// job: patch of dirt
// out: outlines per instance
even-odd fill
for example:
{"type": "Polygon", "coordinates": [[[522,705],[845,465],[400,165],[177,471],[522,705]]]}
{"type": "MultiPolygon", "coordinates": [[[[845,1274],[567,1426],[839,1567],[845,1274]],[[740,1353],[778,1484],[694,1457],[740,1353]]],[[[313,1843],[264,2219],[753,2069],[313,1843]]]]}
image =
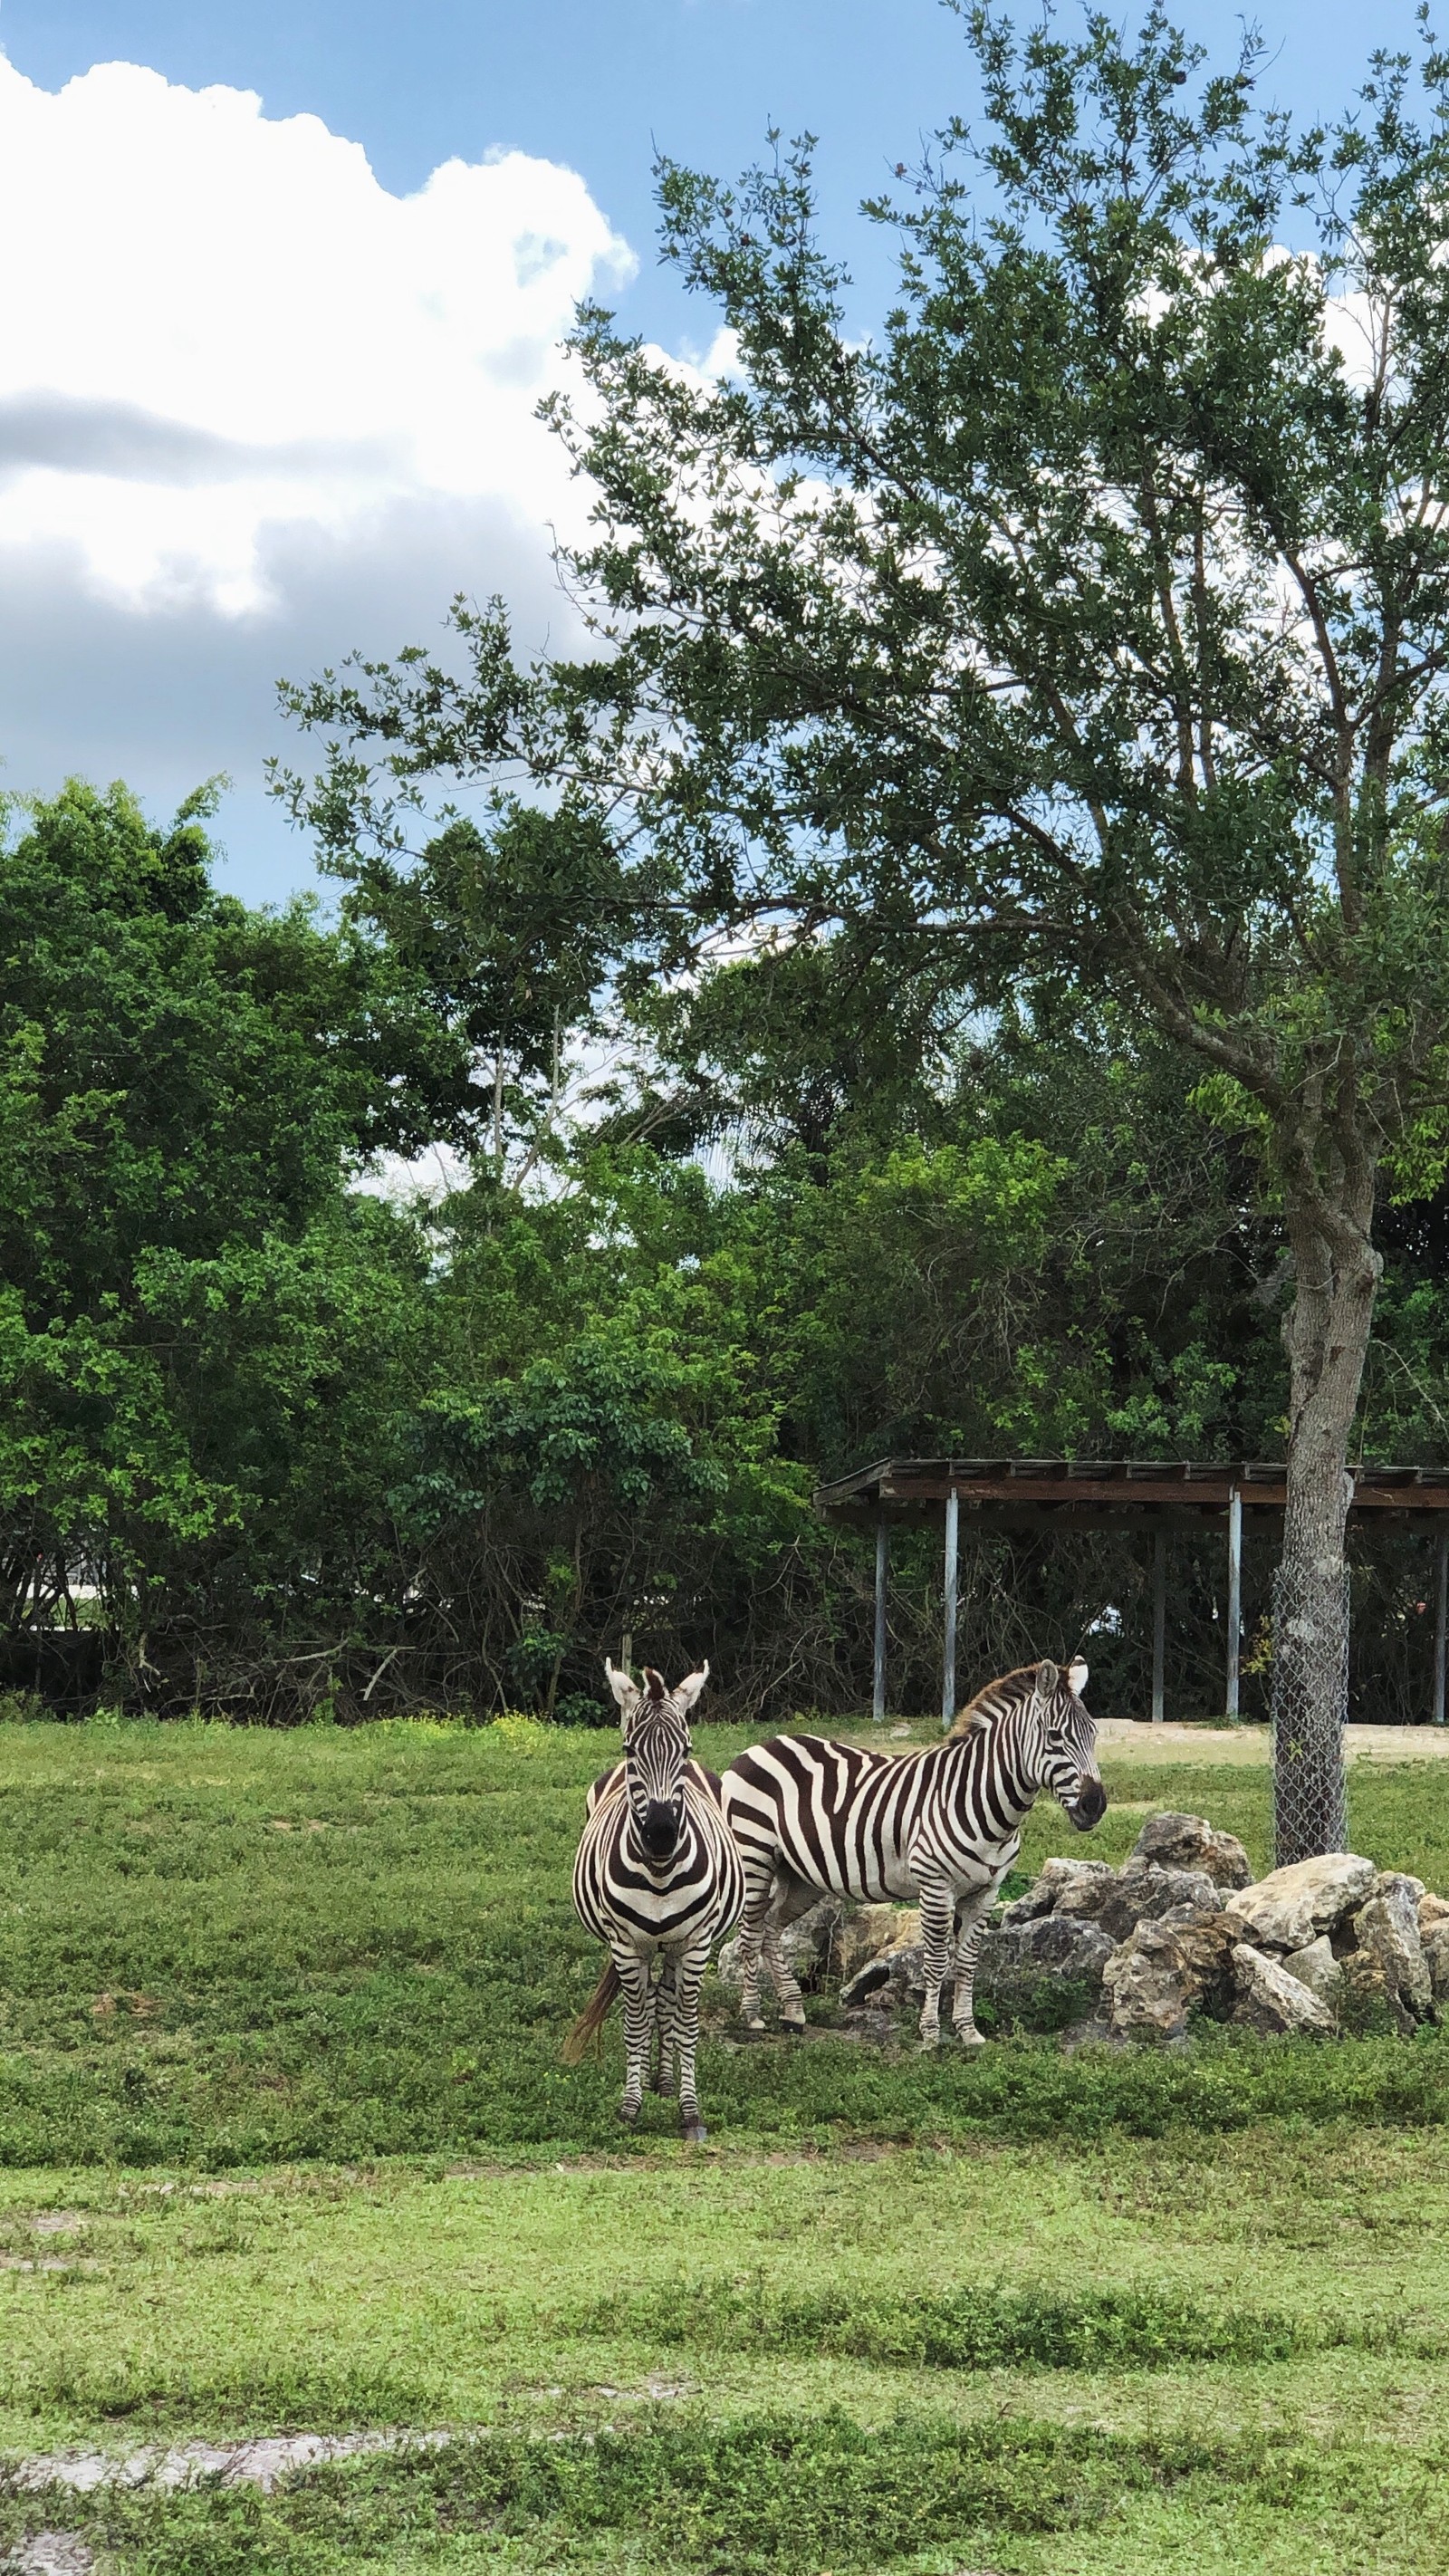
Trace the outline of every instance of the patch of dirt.
{"type": "Polygon", "coordinates": [[[0,2570],[9,2571],[11,2576],[89,2576],[95,2565],[94,2552],[79,2534],[56,2531],[44,2531],[17,2545],[0,2558],[0,2570]]]}
{"type": "Polygon", "coordinates": [[[268,2492],[282,2477],[343,2458],[380,2452],[442,2448],[457,2438],[451,2430],[369,2430],[345,2435],[295,2434],[227,2444],[188,2443],[163,2450],[154,2445],[123,2456],[94,2450],[28,2455],[1,2474],[12,2493],[44,2493],[56,2488],[86,2495],[106,2487],[176,2489],[209,2484],[228,2486],[252,2484],[268,2492]]]}

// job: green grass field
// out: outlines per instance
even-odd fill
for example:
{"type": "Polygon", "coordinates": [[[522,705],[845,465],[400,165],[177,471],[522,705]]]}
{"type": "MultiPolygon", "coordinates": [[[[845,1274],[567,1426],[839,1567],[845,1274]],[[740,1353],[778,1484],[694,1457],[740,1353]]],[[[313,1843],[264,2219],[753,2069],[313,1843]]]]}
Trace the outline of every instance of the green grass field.
{"type": "MultiPolygon", "coordinates": [[[[738,2043],[726,1996],[708,1992],[700,2079],[711,2144],[684,2150],[669,2105],[647,2104],[638,2134],[617,2129],[618,2029],[598,2063],[563,2069],[558,2044],[597,1971],[567,1898],[582,1793],[611,1739],[513,1724],[267,1732],[145,1725],[0,1727],[0,2449],[9,2455],[301,2429],[452,2428],[454,2441],[311,2471],[276,2490],[37,2496],[0,2477],[0,2549],[42,2527],[78,2531],[114,2570],[419,2571],[778,2571],[780,2576],[950,2576],[958,2569],[1149,2576],[1149,2570],[1442,2571],[1449,2556],[1449,2034],[1312,2047],[1213,2034],[1185,2053],[1063,2057],[1049,2040],[1009,2039],[970,2059],[865,2048],[817,2000],[806,2040],[738,2043]]],[[[1152,1809],[1187,1806],[1238,1832],[1267,1865],[1265,1771],[1112,1763],[1113,1808],[1090,1848],[1119,1859],[1152,1809]]],[[[1354,1844],[1449,1891],[1449,1764],[1356,1769],[1354,1844]]],[[[1041,1809],[1024,1859],[1078,1846],[1057,1809],[1041,1809]]],[[[701,1728],[700,1749],[718,1763],[741,1739],[701,1728]]]]}

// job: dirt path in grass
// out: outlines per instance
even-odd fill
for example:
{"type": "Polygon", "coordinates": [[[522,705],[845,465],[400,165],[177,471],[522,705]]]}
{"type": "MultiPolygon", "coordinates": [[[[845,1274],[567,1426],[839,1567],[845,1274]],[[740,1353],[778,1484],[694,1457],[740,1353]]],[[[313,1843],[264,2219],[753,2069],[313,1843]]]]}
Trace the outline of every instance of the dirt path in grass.
{"type": "Polygon", "coordinates": [[[29,2455],[0,2472],[12,2492],[41,2493],[56,2489],[85,2494],[107,2486],[174,2490],[207,2483],[226,2485],[250,2484],[269,2492],[282,2476],[362,2454],[441,2448],[458,2437],[450,2430],[367,2430],[336,2436],[313,2434],[266,2437],[226,2444],[191,2442],[164,2449],[154,2445],[126,2455],[86,2449],[29,2455]]]}
{"type": "MultiPolygon", "coordinates": [[[[1126,1755],[1135,1761],[1180,1766],[1187,1764],[1267,1765],[1271,1737],[1267,1725],[1169,1721],[1156,1724],[1117,1718],[1097,1720],[1098,1750],[1109,1757],[1126,1755]]],[[[1344,1730],[1348,1762],[1402,1763],[1449,1757],[1449,1727],[1351,1724],[1344,1730]]],[[[925,1720],[893,1723],[884,1730],[861,1723],[843,1725],[839,1731],[846,1740],[886,1750],[910,1749],[940,1741],[938,1728],[925,1720]]]]}
{"type": "MultiPolygon", "coordinates": [[[[1098,1750],[1106,1755],[1129,1754],[1136,1762],[1266,1764],[1269,1757],[1269,1729],[1265,1726],[1213,1727],[1168,1721],[1156,1724],[1109,1718],[1098,1722],[1098,1750]]],[[[1344,1731],[1347,1759],[1395,1763],[1449,1757],[1449,1727],[1349,1725],[1344,1731]]]]}

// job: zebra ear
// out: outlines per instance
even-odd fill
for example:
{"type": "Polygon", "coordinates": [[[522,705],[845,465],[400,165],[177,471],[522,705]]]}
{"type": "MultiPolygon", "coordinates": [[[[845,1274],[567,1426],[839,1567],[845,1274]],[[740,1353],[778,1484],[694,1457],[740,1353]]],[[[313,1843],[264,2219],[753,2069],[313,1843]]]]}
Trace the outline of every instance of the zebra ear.
{"type": "Polygon", "coordinates": [[[1037,1666],[1037,1691],[1043,1697],[1048,1697],[1055,1693],[1059,1686],[1061,1678],[1059,1667],[1049,1659],[1042,1659],[1037,1666]]]}
{"type": "Polygon", "coordinates": [[[1080,1698],[1084,1692],[1088,1681],[1089,1667],[1083,1659],[1077,1658],[1069,1667],[1066,1676],[1069,1688],[1076,1697],[1080,1698]]]}
{"type": "Polygon", "coordinates": [[[610,1659],[605,1658],[605,1671],[615,1700],[625,1720],[639,1701],[640,1695],[638,1688],[628,1672],[614,1667],[610,1659]]]}
{"type": "Polygon", "coordinates": [[[710,1668],[707,1659],[698,1670],[685,1678],[676,1688],[672,1695],[676,1706],[685,1714],[694,1706],[709,1677],[710,1668]]]}

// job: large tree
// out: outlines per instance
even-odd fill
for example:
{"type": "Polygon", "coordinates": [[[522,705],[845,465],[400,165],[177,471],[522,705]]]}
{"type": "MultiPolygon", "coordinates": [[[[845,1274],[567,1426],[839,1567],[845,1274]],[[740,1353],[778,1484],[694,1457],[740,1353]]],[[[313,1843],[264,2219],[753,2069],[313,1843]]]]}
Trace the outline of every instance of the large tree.
{"type": "Polygon", "coordinates": [[[378,1494],[389,1412],[405,1406],[423,1255],[403,1220],[348,1185],[371,1152],[467,1131],[469,1063],[443,1000],[382,943],[320,928],[302,903],[279,913],[253,911],[213,890],[203,796],[158,830],[119,785],[103,794],[73,781],[53,801],[14,809],[0,847],[0,1633],[36,1640],[35,1672],[58,1604],[74,1623],[76,1581],[97,1590],[107,1630],[135,1675],[155,1671],[165,1627],[237,1659],[330,1569],[328,1604],[356,1597],[387,1525],[378,1494]]]}
{"type": "Polygon", "coordinates": [[[1286,1514],[1277,1637],[1280,1856],[1331,1846],[1340,1833],[1348,1453],[1380,1273],[1375,1200],[1434,1182],[1444,1162],[1449,915],[1441,841],[1449,758],[1449,62],[1426,33],[1417,60],[1378,57],[1358,105],[1333,129],[1299,134],[1258,100],[1258,47],[1219,73],[1153,9],[1132,38],[1097,14],[1066,38],[1047,19],[1023,36],[987,4],[962,10],[980,84],[980,129],[953,122],[894,205],[867,210],[901,235],[900,304],[870,341],[849,327],[846,278],[817,245],[807,148],[785,153],[733,190],[666,162],[660,171],[665,247],[734,335],[728,373],[701,379],[584,313],[576,339],[590,398],[553,416],[598,492],[596,538],[567,568],[596,625],[596,653],[516,671],[497,612],[457,611],[458,662],[408,658],[299,695],[303,719],[334,732],[334,766],[314,805],[335,836],[395,827],[395,801],[432,773],[529,776],[600,819],[646,879],[665,961],[723,930],[836,951],[875,992],[949,990],[977,1009],[1025,986],[1064,1016],[1088,993],[1148,1022],[1197,1061],[1218,1114],[1250,1135],[1290,1247],[1286,1514]]]}

